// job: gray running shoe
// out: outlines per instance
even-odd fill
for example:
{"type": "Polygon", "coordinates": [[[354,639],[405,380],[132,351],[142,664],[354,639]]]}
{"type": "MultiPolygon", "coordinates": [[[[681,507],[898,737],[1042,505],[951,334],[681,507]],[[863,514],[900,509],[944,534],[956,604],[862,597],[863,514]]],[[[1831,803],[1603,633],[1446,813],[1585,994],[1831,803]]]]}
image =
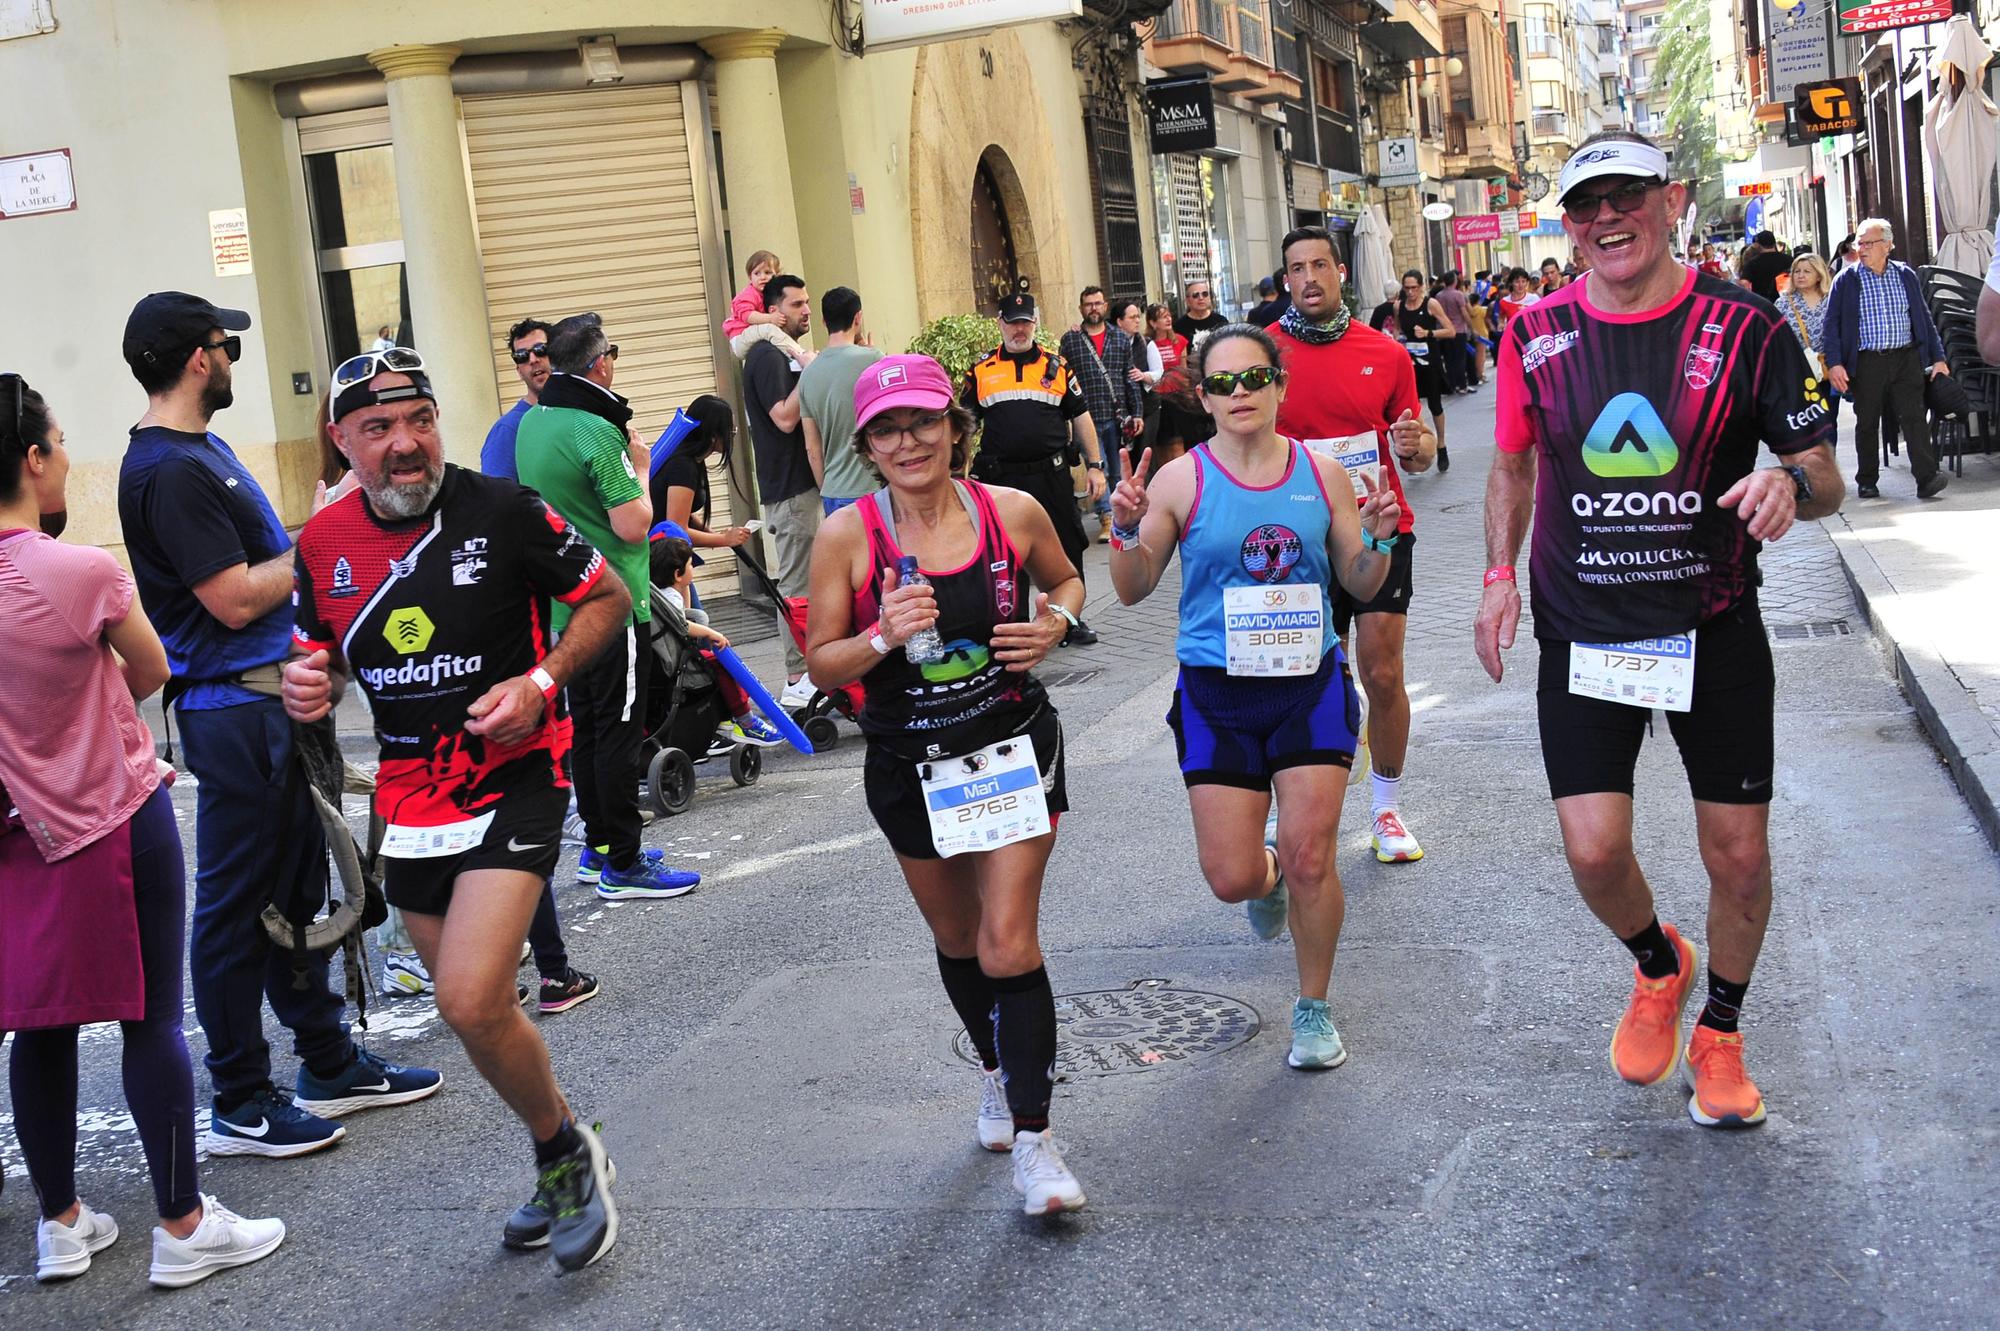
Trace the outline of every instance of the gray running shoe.
{"type": "MultiPolygon", "coordinates": [[[[502,1246],[515,1251],[527,1251],[548,1246],[553,1222],[553,1205],[548,1191],[538,1182],[533,1198],[514,1211],[503,1227],[502,1246]]],[[[615,1163],[607,1162],[607,1182],[616,1185],[615,1163]]]]}
{"type": "Polygon", "coordinates": [[[540,1172],[537,1195],[544,1192],[551,1219],[548,1243],[559,1269],[566,1272],[579,1270],[599,1260],[616,1242],[619,1215],[609,1189],[612,1175],[610,1161],[594,1129],[578,1124],[576,1130],[582,1140],[578,1148],[540,1172]]]}

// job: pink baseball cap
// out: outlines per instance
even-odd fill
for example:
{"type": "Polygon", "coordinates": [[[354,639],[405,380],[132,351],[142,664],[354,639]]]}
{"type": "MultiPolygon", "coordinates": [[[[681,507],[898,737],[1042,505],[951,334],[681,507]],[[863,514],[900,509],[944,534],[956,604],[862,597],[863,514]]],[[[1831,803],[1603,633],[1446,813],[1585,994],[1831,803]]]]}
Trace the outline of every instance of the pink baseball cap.
{"type": "Polygon", "coordinates": [[[885,356],[863,370],[855,385],[854,400],[856,428],[864,427],[871,419],[885,411],[900,407],[914,407],[938,411],[953,401],[952,384],[940,364],[929,356],[914,354],[885,356]]]}

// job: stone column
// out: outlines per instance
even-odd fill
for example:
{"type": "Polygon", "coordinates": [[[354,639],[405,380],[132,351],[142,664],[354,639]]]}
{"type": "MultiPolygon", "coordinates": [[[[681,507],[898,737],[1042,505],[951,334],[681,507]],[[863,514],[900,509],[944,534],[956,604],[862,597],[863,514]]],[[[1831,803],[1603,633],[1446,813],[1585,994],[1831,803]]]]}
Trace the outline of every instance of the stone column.
{"type": "Polygon", "coordinates": [[[449,70],[460,51],[447,45],[390,46],[370,53],[368,59],[386,78],[405,259],[415,337],[438,396],[447,458],[475,468],[485,432],[499,412],[483,274],[449,70]]]}
{"type": "Polygon", "coordinates": [[[800,235],[784,126],[775,53],[787,34],[778,28],[731,32],[701,40],[700,45],[714,60],[720,136],[734,267],[728,285],[733,292],[745,281],[741,265],[750,253],[762,248],[777,252],[791,273],[801,267],[800,235]]]}

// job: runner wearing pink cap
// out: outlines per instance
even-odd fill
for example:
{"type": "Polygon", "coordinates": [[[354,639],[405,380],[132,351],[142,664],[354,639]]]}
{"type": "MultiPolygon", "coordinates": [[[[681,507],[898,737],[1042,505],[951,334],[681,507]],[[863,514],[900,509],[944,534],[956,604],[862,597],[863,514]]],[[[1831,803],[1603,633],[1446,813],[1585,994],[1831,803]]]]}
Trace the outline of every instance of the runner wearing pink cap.
{"type": "Polygon", "coordinates": [[[1085,1197],[1048,1132],[1057,1021],[1038,936],[1039,899],[1059,817],[1067,808],[1060,723],[1032,668],[1063,638],[1083,600],[1083,583],[1040,504],[1021,491],[960,480],[973,423],[941,367],[927,356],[887,356],[864,370],[855,387],[855,449],[886,481],[885,487],[826,518],[815,540],[807,670],[822,691],[862,680],[867,696],[859,721],[869,745],[863,774],[868,806],[891,845],[934,938],[943,983],[980,1056],[984,1074],[976,1134],[982,1147],[1012,1151],[1015,1185],[1031,1215],[1078,1209],[1085,1197]],[[917,660],[905,648],[924,629],[935,629],[943,652],[917,660]],[[897,566],[912,559],[929,584],[904,585],[897,566]],[[1027,583],[1043,588],[1030,613],[1027,583]]]}

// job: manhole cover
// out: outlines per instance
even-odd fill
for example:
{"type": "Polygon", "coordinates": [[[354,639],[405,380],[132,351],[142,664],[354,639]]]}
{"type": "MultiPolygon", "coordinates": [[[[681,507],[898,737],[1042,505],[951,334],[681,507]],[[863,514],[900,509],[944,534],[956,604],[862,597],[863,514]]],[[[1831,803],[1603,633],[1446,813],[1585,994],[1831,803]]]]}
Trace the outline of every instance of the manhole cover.
{"type": "Polygon", "coordinates": [[[1845,618],[1825,621],[1814,621],[1792,624],[1773,624],[1767,627],[1769,636],[1773,641],[1798,641],[1836,638],[1850,636],[1853,631],[1845,618]]]}
{"type": "MultiPolygon", "coordinates": [[[[1242,1000],[1207,992],[1172,988],[1159,981],[1138,981],[1131,988],[1057,995],[1058,1048],[1055,1063],[1057,1079],[1144,1072],[1182,1065],[1244,1044],[1257,1033],[1262,1022],[1256,1010],[1242,1000]]],[[[961,1030],[953,1045],[958,1057],[975,1064],[978,1057],[967,1034],[961,1030]]]]}

